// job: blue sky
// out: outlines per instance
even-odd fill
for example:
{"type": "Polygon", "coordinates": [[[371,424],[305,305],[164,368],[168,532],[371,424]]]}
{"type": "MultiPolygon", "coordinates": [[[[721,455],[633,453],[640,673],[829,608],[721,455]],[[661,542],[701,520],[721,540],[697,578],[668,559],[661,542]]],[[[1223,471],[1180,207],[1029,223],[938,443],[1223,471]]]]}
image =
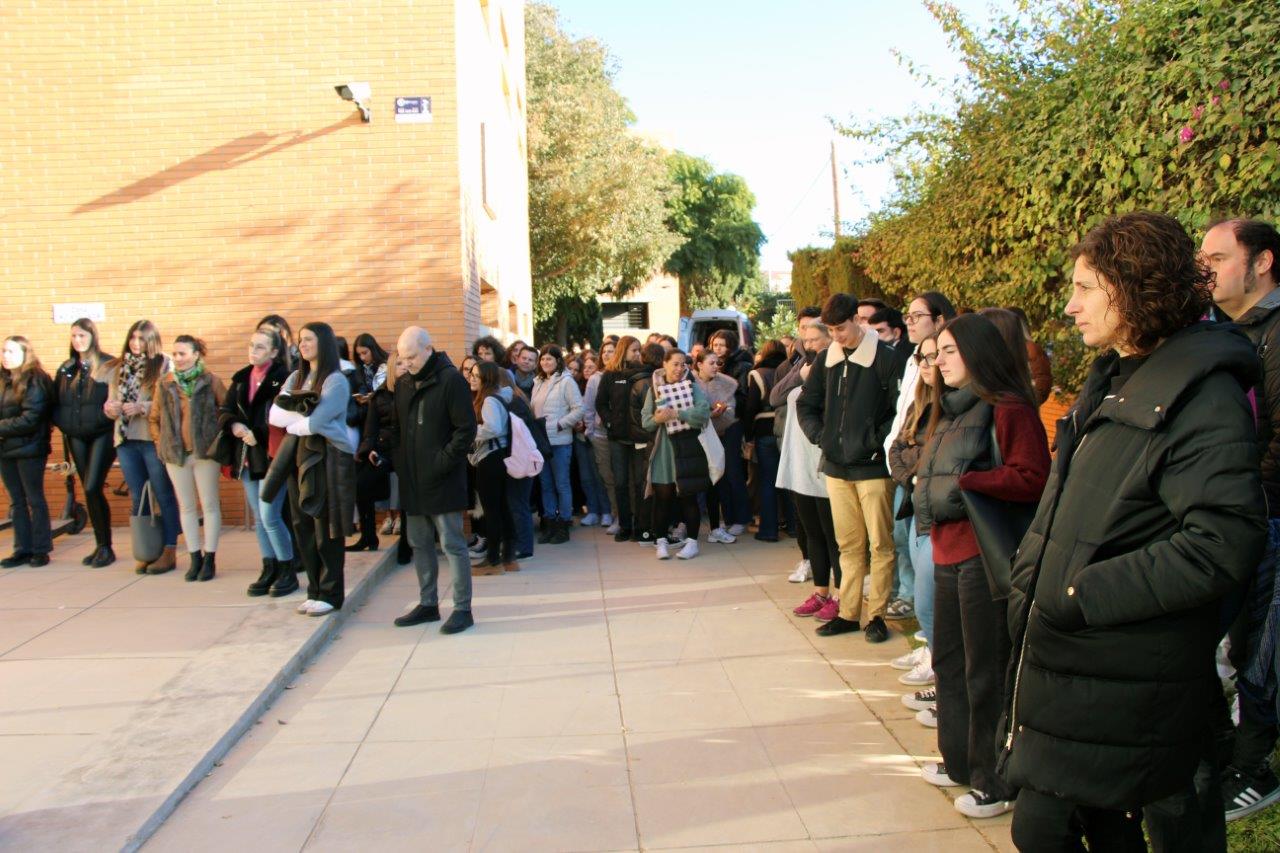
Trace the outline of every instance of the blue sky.
{"type": "MultiPolygon", "coordinates": [[[[637,127],[665,144],[711,160],[719,170],[742,174],[757,196],[756,217],[768,237],[761,264],[767,269],[787,269],[786,251],[806,244],[829,245],[833,206],[828,156],[833,133],[826,117],[886,117],[937,101],[936,93],[923,89],[890,53],[895,48],[939,78],[949,78],[961,70],[940,29],[918,0],[650,0],[640,4],[609,0],[550,0],[561,12],[563,25],[573,36],[597,38],[609,47],[619,67],[616,84],[638,117],[637,127]]],[[[880,166],[857,167],[853,163],[861,154],[850,141],[837,141],[842,220],[855,222],[879,204],[890,186],[888,170],[880,166]]],[[[991,16],[987,0],[952,0],[970,20],[985,21],[991,16]]]]}

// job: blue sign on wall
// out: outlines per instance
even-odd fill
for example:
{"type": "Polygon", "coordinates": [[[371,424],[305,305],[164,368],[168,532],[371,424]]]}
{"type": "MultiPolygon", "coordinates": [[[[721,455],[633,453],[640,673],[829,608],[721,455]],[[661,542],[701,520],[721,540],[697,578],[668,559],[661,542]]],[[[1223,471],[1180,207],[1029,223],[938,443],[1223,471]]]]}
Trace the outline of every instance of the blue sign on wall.
{"type": "Polygon", "coordinates": [[[397,97],[395,101],[395,122],[400,123],[427,123],[432,122],[431,97],[420,97],[397,97]]]}

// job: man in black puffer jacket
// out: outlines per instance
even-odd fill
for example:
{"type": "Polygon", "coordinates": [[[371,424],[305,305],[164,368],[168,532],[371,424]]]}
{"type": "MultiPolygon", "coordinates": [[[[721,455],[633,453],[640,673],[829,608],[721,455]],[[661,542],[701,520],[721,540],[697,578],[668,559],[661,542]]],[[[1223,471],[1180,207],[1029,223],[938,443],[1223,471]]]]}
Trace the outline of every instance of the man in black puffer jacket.
{"type": "MultiPolygon", "coordinates": [[[[1244,393],[1259,377],[1258,359],[1248,339],[1230,327],[1198,322],[1210,305],[1210,273],[1196,261],[1196,246],[1176,220],[1159,214],[1133,213],[1105,220],[1077,246],[1072,298],[1066,307],[1087,345],[1107,351],[1094,364],[1076,405],[1058,427],[1058,454],[1036,517],[1015,558],[1009,609],[1013,655],[1003,724],[1001,765],[1006,779],[1019,788],[1012,837],[1019,850],[1079,850],[1082,834],[1094,850],[1145,850],[1139,810],[1172,796],[1194,806],[1193,775],[1213,751],[1210,711],[1213,692],[1220,689],[1214,666],[1222,596],[1238,589],[1254,570],[1265,546],[1266,523],[1252,414],[1244,393]]],[[[1225,849],[1221,810],[1196,816],[1209,849],[1225,849]]]]}

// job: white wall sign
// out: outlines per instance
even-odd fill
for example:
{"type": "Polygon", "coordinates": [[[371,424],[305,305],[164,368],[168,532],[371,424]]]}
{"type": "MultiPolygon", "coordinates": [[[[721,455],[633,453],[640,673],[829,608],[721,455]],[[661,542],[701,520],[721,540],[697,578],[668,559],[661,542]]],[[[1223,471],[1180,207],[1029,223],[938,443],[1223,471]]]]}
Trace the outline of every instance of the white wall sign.
{"type": "Polygon", "coordinates": [[[431,96],[419,96],[417,97],[397,97],[395,101],[395,122],[400,123],[432,123],[432,109],[431,96]]]}
{"type": "Polygon", "coordinates": [[[69,325],[82,317],[97,322],[104,322],[106,315],[104,303],[54,303],[53,308],[53,323],[60,325],[69,325]]]}

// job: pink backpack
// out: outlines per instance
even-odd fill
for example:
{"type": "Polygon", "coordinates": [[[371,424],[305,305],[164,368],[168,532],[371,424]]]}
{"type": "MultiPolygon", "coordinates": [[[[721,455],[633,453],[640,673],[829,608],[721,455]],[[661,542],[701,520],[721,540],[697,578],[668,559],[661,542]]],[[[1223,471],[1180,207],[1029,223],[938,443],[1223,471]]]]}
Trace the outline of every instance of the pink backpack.
{"type": "Polygon", "coordinates": [[[538,476],[546,462],[539,451],[531,432],[523,419],[513,414],[504,401],[508,416],[508,456],[503,460],[509,476],[514,479],[524,479],[538,476]]]}

